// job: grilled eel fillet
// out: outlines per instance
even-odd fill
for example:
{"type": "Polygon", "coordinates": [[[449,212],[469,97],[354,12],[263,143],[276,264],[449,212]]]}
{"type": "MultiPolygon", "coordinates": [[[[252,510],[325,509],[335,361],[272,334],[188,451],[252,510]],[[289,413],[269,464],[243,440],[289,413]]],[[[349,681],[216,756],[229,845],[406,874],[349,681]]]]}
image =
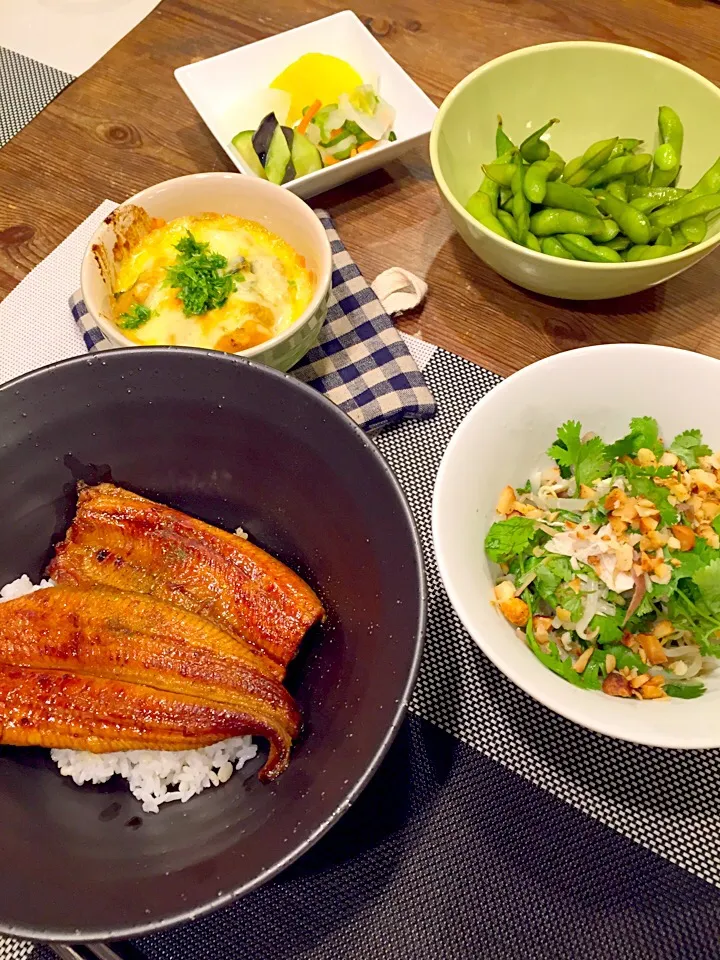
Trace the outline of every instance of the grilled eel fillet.
{"type": "Polygon", "coordinates": [[[80,489],[76,516],[48,569],[48,575],[59,583],[108,586],[152,595],[208,618],[232,636],[256,647],[270,657],[278,677],[282,677],[307,630],[324,616],[322,604],[310,587],[287,566],[237,535],[226,532],[116,486],[106,483],[80,489]]]}
{"type": "Polygon", "coordinates": [[[60,586],[39,591],[0,604],[0,742],[13,745],[33,744],[101,752],[134,749],[191,749],[235,736],[251,734],[268,738],[271,752],[260,779],[272,780],[287,767],[293,740],[299,732],[300,718],[293,699],[277,680],[258,671],[251,655],[243,658],[228,651],[239,645],[201,617],[149,596],[107,589],[60,586]]]}

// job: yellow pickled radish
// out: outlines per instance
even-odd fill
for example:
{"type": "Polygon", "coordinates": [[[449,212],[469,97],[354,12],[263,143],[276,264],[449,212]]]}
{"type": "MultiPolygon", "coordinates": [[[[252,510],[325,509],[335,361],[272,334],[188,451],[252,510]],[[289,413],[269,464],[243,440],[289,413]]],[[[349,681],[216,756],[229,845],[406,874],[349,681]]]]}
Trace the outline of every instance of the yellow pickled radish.
{"type": "Polygon", "coordinates": [[[303,108],[310,105],[316,100],[320,100],[323,106],[337,102],[342,93],[348,93],[363,83],[361,76],[348,63],[334,56],[320,53],[307,53],[292,63],[275,78],[269,86],[273,89],[283,91],[290,95],[291,101],[286,123],[291,125],[301,119],[303,108]]]}

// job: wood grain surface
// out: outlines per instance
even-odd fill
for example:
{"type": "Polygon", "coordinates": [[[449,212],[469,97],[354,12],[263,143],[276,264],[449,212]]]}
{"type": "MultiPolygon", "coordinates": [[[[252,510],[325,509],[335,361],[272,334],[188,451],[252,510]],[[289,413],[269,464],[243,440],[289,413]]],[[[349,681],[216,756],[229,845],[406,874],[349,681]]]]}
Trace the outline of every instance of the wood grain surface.
{"type": "MultiPolygon", "coordinates": [[[[142,188],[171,177],[201,171],[234,169],[174,80],[173,69],[346,8],[340,0],[164,0],[148,18],[63,93],[0,151],[0,299],[105,198],[121,201],[142,188]]],[[[481,264],[455,234],[441,204],[426,155],[414,155],[311,201],[330,210],[345,243],[368,279],[389,265],[401,265],[427,278],[430,290],[425,307],[399,321],[401,328],[505,375],[534,360],[564,349],[600,342],[639,341],[676,345],[720,357],[717,293],[720,288],[720,255],[711,256],[682,276],[642,294],[611,301],[580,304],[547,299],[514,287],[481,264]]],[[[486,60],[526,45],[564,39],[599,39],[641,46],[677,60],[720,83],[720,5],[706,0],[417,0],[372,0],[352,7],[378,39],[438,105],[458,81],[486,60]]]]}

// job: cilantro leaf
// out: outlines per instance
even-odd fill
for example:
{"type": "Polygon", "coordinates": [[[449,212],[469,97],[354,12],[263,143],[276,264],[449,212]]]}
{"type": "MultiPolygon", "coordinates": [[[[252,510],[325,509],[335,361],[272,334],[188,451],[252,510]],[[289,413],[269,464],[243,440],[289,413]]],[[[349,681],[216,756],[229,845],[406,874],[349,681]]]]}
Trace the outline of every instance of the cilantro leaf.
{"type": "Polygon", "coordinates": [[[624,608],[618,607],[614,616],[600,615],[594,616],[589,627],[593,630],[597,629],[599,632],[595,642],[601,645],[613,644],[617,644],[623,636],[623,623],[625,612],[624,608]]]}
{"type": "Polygon", "coordinates": [[[573,622],[577,622],[582,616],[584,608],[584,602],[583,595],[575,592],[573,588],[566,583],[562,583],[558,588],[556,592],[557,604],[569,612],[573,622]]]}
{"type": "Polygon", "coordinates": [[[687,464],[688,468],[696,468],[699,466],[698,461],[698,457],[708,456],[712,454],[711,448],[704,444],[702,440],[702,435],[699,429],[685,431],[677,436],[675,438],[669,448],[676,455],[687,464]]]}
{"type": "Polygon", "coordinates": [[[659,441],[659,430],[657,422],[654,418],[647,416],[633,418],[630,423],[630,432],[624,437],[607,447],[607,456],[613,459],[628,456],[632,457],[636,456],[639,450],[644,448],[652,450],[657,456],[663,452],[662,445],[659,441]]]}
{"type": "Polygon", "coordinates": [[[630,493],[634,496],[648,499],[658,508],[663,525],[672,525],[677,523],[679,518],[676,510],[669,502],[669,492],[668,488],[656,485],[653,480],[653,476],[664,477],[667,468],[646,468],[638,467],[632,464],[617,464],[615,474],[625,476],[630,493]]]}
{"type": "Polygon", "coordinates": [[[572,580],[576,575],[567,557],[558,555],[551,555],[544,558],[535,567],[536,578],[534,584],[538,595],[552,606],[556,607],[559,603],[555,593],[562,582],[572,580]]]}
{"type": "Polygon", "coordinates": [[[584,442],[581,439],[581,425],[579,421],[568,421],[558,429],[557,441],[547,451],[548,455],[555,460],[567,476],[572,471],[578,485],[583,484],[589,485],[606,474],[610,464],[606,457],[606,448],[601,438],[594,437],[584,442]]]}
{"type": "Polygon", "coordinates": [[[663,689],[669,696],[678,698],[689,699],[693,699],[702,696],[706,691],[706,687],[702,682],[692,680],[682,683],[666,683],[663,689]]]}
{"type": "Polygon", "coordinates": [[[692,579],[700,591],[701,597],[711,612],[716,615],[720,614],[720,557],[712,560],[705,566],[693,573],[692,579]]]}
{"type": "Polygon", "coordinates": [[[516,555],[525,551],[530,547],[538,532],[537,526],[531,519],[524,517],[512,517],[508,519],[495,522],[489,530],[485,540],[485,550],[489,558],[496,563],[508,562],[516,555]]]}
{"type": "Polygon", "coordinates": [[[164,285],[176,288],[178,299],[182,302],[185,315],[192,316],[204,314],[210,310],[222,307],[235,288],[236,280],[232,273],[224,272],[228,265],[227,258],[218,253],[208,252],[209,243],[197,241],[189,230],[186,235],[175,246],[179,254],[176,262],[167,268],[164,285]]]}
{"type": "Polygon", "coordinates": [[[154,311],[143,305],[135,302],[128,312],[121,314],[118,320],[118,325],[123,329],[133,330],[145,325],[154,314],[154,311]]]}

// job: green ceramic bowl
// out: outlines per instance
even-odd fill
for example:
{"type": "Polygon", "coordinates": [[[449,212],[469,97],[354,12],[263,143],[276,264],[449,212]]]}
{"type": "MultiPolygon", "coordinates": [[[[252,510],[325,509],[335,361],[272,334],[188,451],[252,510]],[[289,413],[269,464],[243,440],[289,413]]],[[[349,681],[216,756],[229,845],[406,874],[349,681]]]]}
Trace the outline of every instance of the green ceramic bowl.
{"type": "Polygon", "coordinates": [[[626,264],[594,264],[553,258],[521,247],[487,230],[465,211],[464,205],[483,179],[481,164],[494,159],[497,113],[501,113],[507,133],[517,143],[553,116],[561,119],[546,139],[567,160],[580,154],[594,141],[614,136],[643,138],[649,153],[658,145],[657,116],[659,105],[671,105],[679,114],[686,129],[679,186],[692,186],[720,154],[720,90],[702,76],[671,60],[640,49],[601,42],[579,41],[547,44],[522,49],[488,62],[460,82],[444,101],[436,117],[430,140],[431,163],[438,185],[457,230],[476,255],[509,281],[541,294],[572,299],[604,299],[636,292],[667,280],[698,262],[720,243],[720,218],[711,224],[705,241],[673,257],[626,264]]]}

